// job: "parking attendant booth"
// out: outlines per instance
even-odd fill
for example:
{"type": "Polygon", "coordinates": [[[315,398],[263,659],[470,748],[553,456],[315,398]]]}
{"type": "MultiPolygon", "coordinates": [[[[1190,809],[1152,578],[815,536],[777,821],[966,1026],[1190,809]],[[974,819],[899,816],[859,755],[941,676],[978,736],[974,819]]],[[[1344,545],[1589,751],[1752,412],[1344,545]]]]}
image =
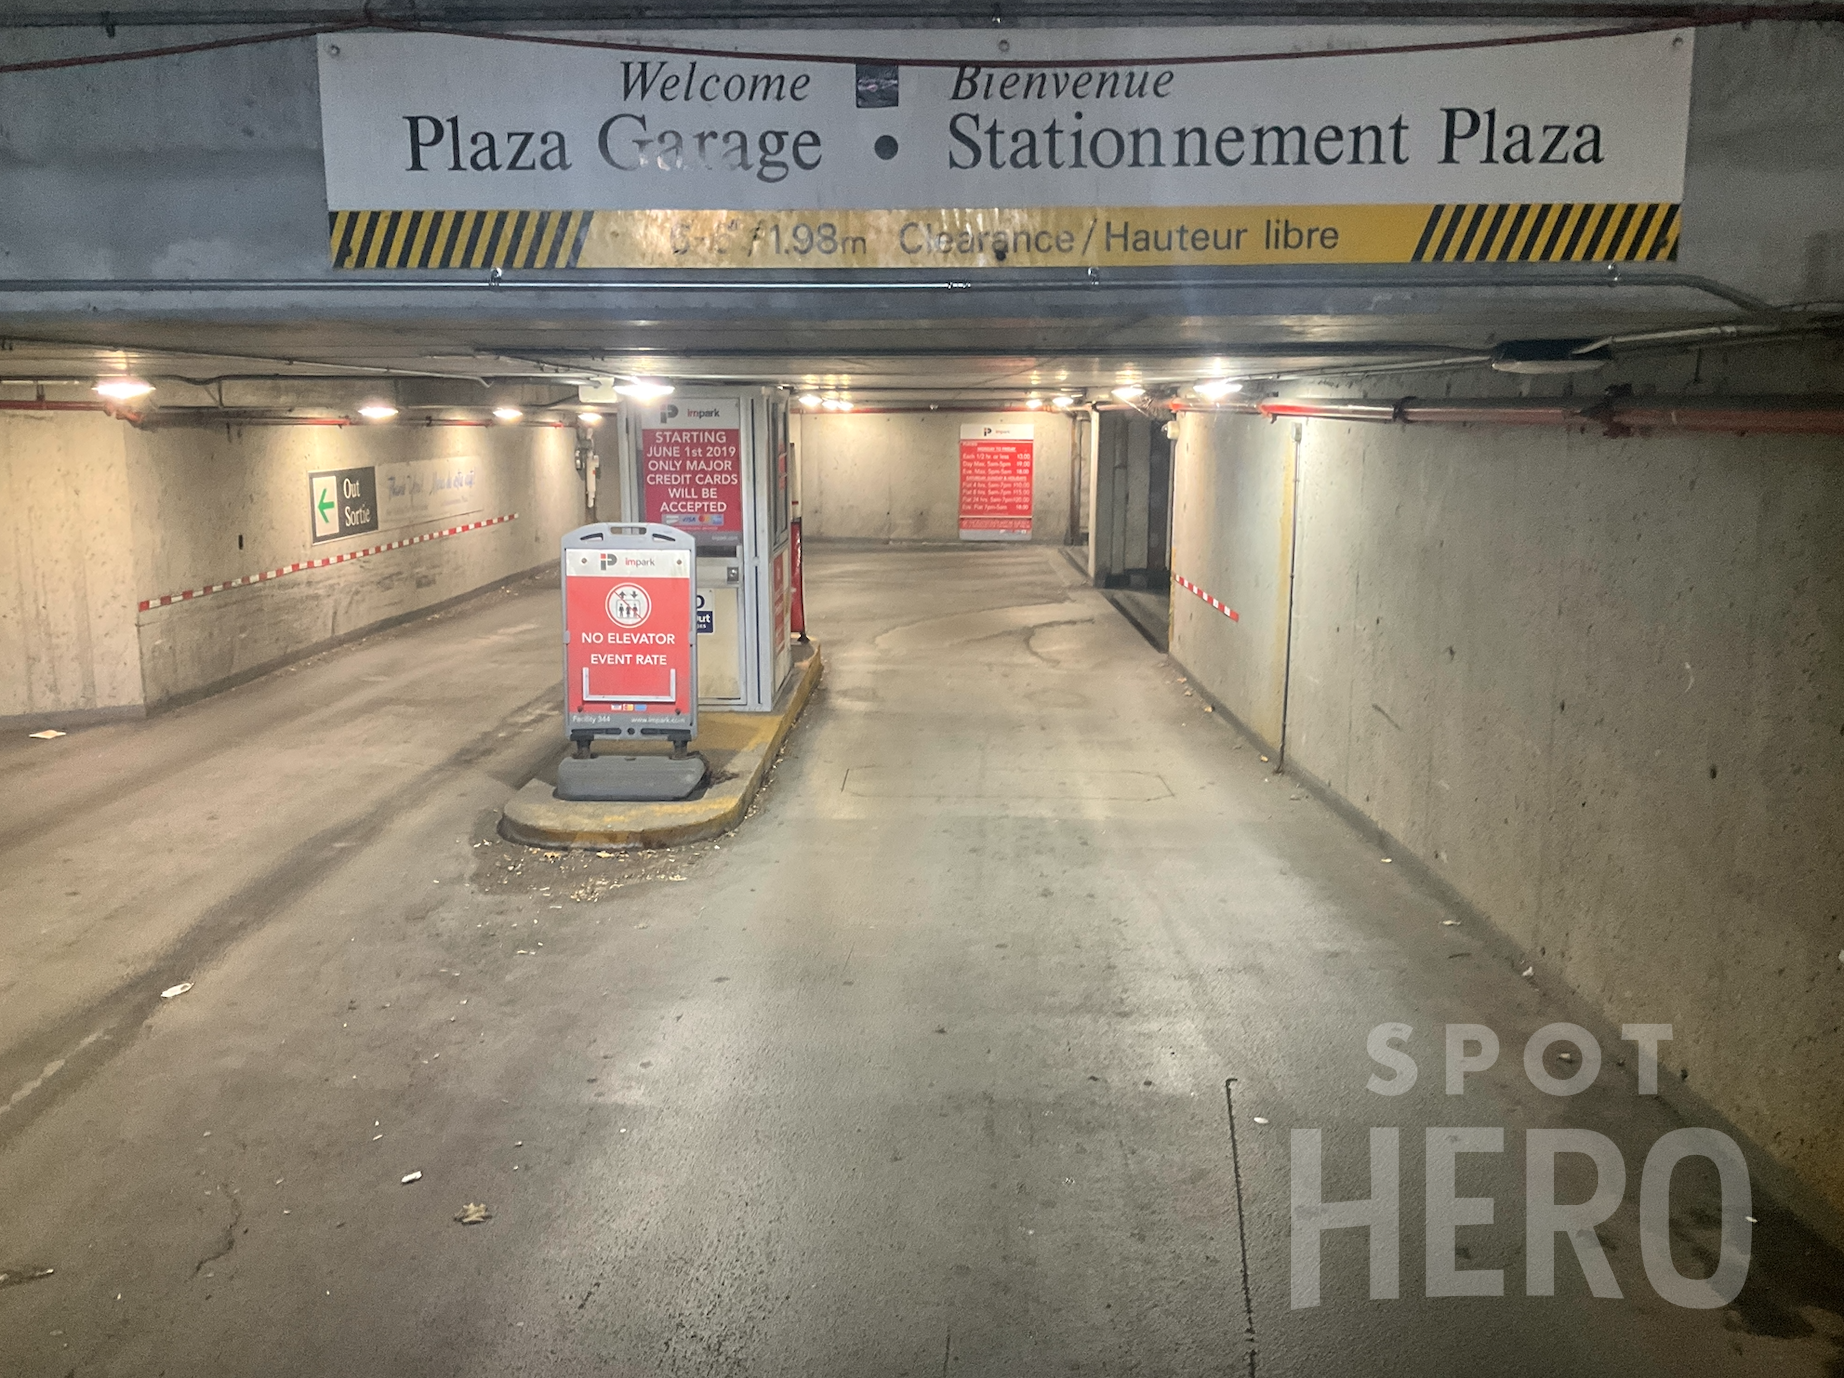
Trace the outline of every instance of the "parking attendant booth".
{"type": "Polygon", "coordinates": [[[662,523],[692,533],[697,545],[698,698],[701,705],[717,709],[769,711],[790,671],[790,463],[787,395],[774,388],[680,390],[664,398],[622,408],[620,455],[625,510],[633,520],[662,523]]]}

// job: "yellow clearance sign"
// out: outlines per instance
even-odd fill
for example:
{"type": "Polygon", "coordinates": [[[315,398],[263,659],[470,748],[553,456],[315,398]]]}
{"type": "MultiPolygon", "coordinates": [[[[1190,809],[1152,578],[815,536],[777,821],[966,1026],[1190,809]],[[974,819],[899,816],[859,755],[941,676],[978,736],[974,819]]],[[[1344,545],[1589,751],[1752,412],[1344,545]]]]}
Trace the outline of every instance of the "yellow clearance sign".
{"type": "Polygon", "coordinates": [[[682,35],[327,35],[320,43],[321,108],[332,261],[341,269],[975,269],[1304,264],[1643,261],[1676,257],[1691,69],[1691,34],[1657,31],[1591,40],[1519,29],[1237,27],[1233,29],[854,32],[800,31],[682,35]]]}
{"type": "Polygon", "coordinates": [[[372,269],[549,268],[962,268],[1402,263],[1671,261],[1678,256],[1677,204],[1615,203],[1300,206],[1006,210],[954,209],[785,213],[708,211],[366,211],[331,214],[331,250],[335,267],[372,269]]]}

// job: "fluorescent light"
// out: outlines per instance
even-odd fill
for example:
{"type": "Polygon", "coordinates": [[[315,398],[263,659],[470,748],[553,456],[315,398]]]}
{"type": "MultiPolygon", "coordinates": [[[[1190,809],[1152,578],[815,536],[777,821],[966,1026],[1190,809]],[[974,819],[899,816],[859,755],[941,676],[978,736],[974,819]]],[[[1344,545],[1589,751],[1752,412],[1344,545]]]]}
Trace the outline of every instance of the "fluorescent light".
{"type": "Polygon", "coordinates": [[[1052,399],[1052,405],[1057,408],[1062,409],[1066,409],[1073,406],[1077,400],[1073,396],[1065,395],[1060,395],[1052,399]]]}
{"type": "Polygon", "coordinates": [[[577,419],[580,424],[589,427],[599,425],[603,418],[600,413],[589,411],[585,411],[577,413],[577,419]]]}
{"type": "Polygon", "coordinates": [[[1037,410],[1043,407],[1044,403],[1042,399],[1034,396],[1026,400],[1025,406],[1029,409],[1037,410]]]}
{"type": "Polygon", "coordinates": [[[522,419],[523,413],[520,408],[508,405],[493,408],[492,415],[497,419],[508,422],[522,419]]]}
{"type": "Polygon", "coordinates": [[[1217,379],[1197,383],[1192,390],[1207,401],[1219,401],[1230,395],[1241,391],[1243,386],[1241,382],[1224,379],[1217,379]]]}
{"type": "Polygon", "coordinates": [[[823,399],[816,393],[804,393],[798,399],[800,404],[809,409],[816,409],[822,407],[823,399]]]}
{"type": "Polygon", "coordinates": [[[399,414],[398,408],[386,403],[370,403],[361,406],[358,410],[363,418],[376,421],[387,420],[399,414]]]}
{"type": "Polygon", "coordinates": [[[639,401],[654,401],[672,394],[675,390],[673,385],[653,380],[638,379],[628,383],[616,385],[615,390],[618,394],[639,401]]]}
{"type": "Polygon", "coordinates": [[[93,390],[100,395],[115,400],[130,400],[147,396],[155,390],[153,385],[137,378],[129,377],[117,377],[99,380],[94,386],[93,390]]]}
{"type": "Polygon", "coordinates": [[[841,398],[831,397],[823,400],[823,405],[825,409],[838,412],[850,412],[854,405],[849,401],[841,398]]]}
{"type": "Polygon", "coordinates": [[[1144,396],[1146,391],[1144,387],[1134,383],[1126,383],[1112,389],[1112,396],[1119,400],[1129,402],[1144,396]]]}

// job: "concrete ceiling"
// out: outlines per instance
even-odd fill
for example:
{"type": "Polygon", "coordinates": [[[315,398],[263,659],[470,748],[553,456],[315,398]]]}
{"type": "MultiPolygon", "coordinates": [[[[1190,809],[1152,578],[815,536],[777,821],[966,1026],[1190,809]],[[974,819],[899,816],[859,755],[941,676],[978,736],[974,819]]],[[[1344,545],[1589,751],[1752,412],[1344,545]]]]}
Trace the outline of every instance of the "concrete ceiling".
{"type": "Polygon", "coordinates": [[[1248,286],[1218,282],[1047,294],[1027,286],[1003,291],[851,292],[786,284],[771,291],[626,292],[585,289],[463,291],[435,302],[400,292],[365,298],[361,317],[346,293],[240,295],[228,309],[223,294],[88,293],[77,311],[34,314],[28,334],[0,339],[0,379],[23,383],[129,372],[207,385],[265,379],[414,378],[570,384],[591,377],[656,376],[688,382],[758,382],[843,389],[865,398],[930,401],[1017,396],[1048,390],[1096,393],[1132,377],[1154,387],[1216,376],[1259,377],[1395,369],[1483,355],[1504,339],[1636,337],[1636,344],[1663,330],[1770,331],[1812,323],[1739,306],[1687,286],[1570,289],[1364,286],[1326,282],[1248,286]]]}

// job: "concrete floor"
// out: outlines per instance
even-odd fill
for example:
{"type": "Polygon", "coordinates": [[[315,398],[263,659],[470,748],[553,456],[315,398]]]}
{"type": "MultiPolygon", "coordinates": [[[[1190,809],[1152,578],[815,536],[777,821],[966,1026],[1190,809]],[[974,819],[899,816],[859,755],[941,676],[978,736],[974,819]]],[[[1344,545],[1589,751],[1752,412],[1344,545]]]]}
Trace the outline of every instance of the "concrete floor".
{"type": "MultiPolygon", "coordinates": [[[[1518,1055],[1532,1029],[1580,1012],[1519,978],[1514,955],[1453,914],[1187,695],[1177,672],[1051,549],[870,551],[810,549],[808,615],[828,654],[827,678],[751,819],[720,843],[638,857],[544,856],[495,838],[498,805],[559,751],[554,590],[535,582],[357,644],[174,714],[0,750],[0,1270],[53,1266],[53,1276],[0,1290],[0,1371],[10,1375],[1020,1375],[1024,1374],[1823,1375],[1844,1369],[1844,1266],[1756,1183],[1755,1268],[1736,1306],[1691,1312],[1661,1302],[1641,1270],[1635,1205],[1645,1148],[1679,1119],[1636,1096],[1616,1041],[1597,1086],[1571,1101],[1534,1092],[1518,1055]],[[1523,1297],[1522,1130],[1556,1124],[1599,1128],[1625,1151],[1628,1198],[1602,1232],[1624,1300],[1591,1300],[1565,1247],[1554,1298],[1523,1297]],[[1289,1309],[1289,1130],[1324,1129],[1328,1197],[1365,1195],[1367,1126],[1402,1127],[1402,1300],[1369,1301],[1361,1233],[1326,1236],[1323,1305],[1289,1309]],[[1423,1298],[1421,1131],[1435,1125],[1507,1126],[1505,1154],[1462,1159],[1460,1191],[1497,1197],[1496,1225],[1462,1228],[1463,1267],[1506,1269],[1507,1297],[1423,1298]],[[1458,1099],[1441,1094],[1440,1025],[1490,1023],[1506,1053],[1458,1099]],[[1371,1095],[1365,1034],[1382,1021],[1411,1023],[1422,1079],[1408,1096],[1371,1095]],[[1247,1262],[1246,1296],[1224,1078],[1233,1076],[1247,1262]],[[492,1209],[485,1225],[452,1222],[469,1202],[492,1209]]],[[[1677,1173],[1673,1244],[1684,1272],[1713,1266],[1714,1178],[1689,1163],[1677,1173]]]]}

